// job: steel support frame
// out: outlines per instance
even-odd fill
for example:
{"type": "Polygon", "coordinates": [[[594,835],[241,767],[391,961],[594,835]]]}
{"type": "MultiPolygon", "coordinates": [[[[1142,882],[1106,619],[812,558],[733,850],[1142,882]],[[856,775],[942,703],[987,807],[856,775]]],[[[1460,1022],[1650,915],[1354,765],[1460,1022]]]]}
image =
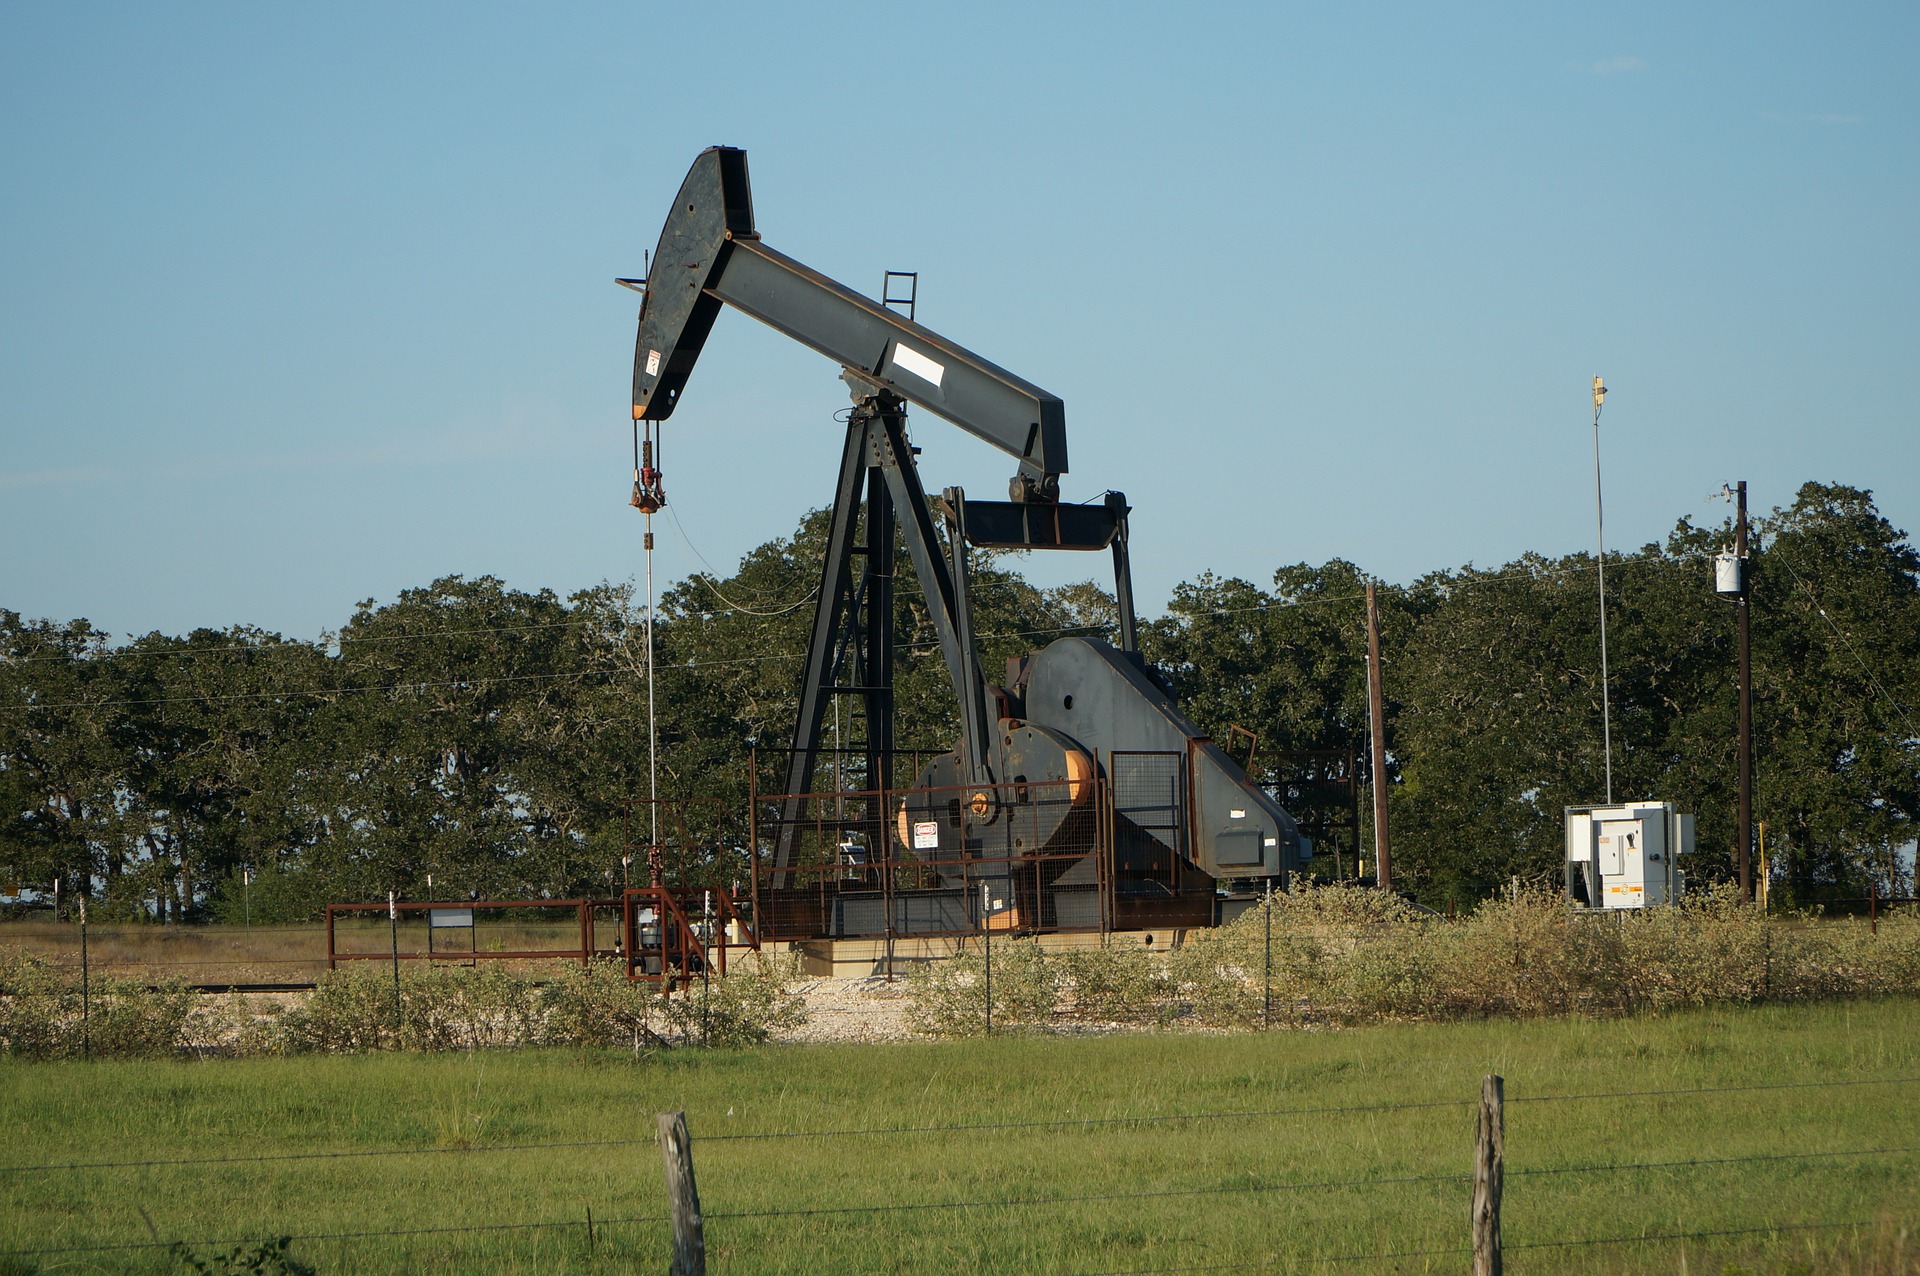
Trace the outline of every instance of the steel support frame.
{"type": "MultiPolygon", "coordinates": [[[[990,719],[983,677],[971,640],[964,592],[941,549],[930,507],[907,439],[904,403],[899,397],[849,373],[856,400],[848,424],[785,783],[781,825],[774,850],[776,868],[792,864],[801,796],[812,790],[826,713],[834,695],[854,694],[864,702],[868,772],[863,789],[890,789],[894,715],[893,660],[894,543],[896,530],[903,536],[963,714],[966,757],[975,760],[976,779],[983,780],[990,719]],[[861,684],[841,685],[838,655],[844,650],[857,653],[861,684]],[[854,558],[863,560],[858,581],[853,568],[854,558]],[[865,511],[864,544],[859,540],[865,511]]],[[[874,850],[887,843],[877,834],[874,850]]]]}

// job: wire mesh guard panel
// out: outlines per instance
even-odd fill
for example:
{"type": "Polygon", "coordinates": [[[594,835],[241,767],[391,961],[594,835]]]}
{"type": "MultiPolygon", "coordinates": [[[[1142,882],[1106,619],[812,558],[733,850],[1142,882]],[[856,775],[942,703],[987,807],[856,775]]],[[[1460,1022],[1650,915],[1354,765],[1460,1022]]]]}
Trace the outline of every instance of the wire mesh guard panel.
{"type": "Polygon", "coordinates": [[[1115,815],[1147,834],[1169,850],[1179,851],[1183,824],[1184,756],[1176,752],[1131,752],[1115,751],[1108,756],[1115,815]]]}
{"type": "Polygon", "coordinates": [[[977,932],[983,926],[1010,931],[1097,930],[1104,922],[1103,866],[1107,844],[1100,782],[1076,780],[794,795],[762,800],[755,873],[757,919],[762,937],[777,940],[959,935],[977,932]],[[785,847],[784,862],[773,863],[778,847],[785,847]]]}

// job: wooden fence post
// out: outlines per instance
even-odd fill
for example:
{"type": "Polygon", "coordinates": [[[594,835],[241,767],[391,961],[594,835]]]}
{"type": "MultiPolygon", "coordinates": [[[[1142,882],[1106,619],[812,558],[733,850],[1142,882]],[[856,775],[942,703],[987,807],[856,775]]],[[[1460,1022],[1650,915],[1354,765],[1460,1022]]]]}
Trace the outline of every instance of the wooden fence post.
{"type": "Polygon", "coordinates": [[[673,1254],[669,1276],[706,1276],[703,1223],[696,1186],[689,1134],[683,1110],[657,1115],[658,1138],[663,1157],[673,1237],[673,1254]]]}
{"type": "Polygon", "coordinates": [[[1503,1078],[1490,1074],[1483,1078],[1476,1139],[1471,1217],[1473,1253],[1472,1276],[1501,1276],[1502,1267],[1500,1215],[1503,1174],[1503,1078]]]}

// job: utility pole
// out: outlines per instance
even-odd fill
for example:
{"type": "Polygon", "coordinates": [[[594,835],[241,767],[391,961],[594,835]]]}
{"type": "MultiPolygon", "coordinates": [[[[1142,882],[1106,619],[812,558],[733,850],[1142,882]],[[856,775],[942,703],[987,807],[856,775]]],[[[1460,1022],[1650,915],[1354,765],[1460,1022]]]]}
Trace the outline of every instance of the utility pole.
{"type": "Polygon", "coordinates": [[[1751,583],[1749,569],[1747,483],[1741,480],[1736,487],[1736,531],[1735,550],[1740,572],[1740,591],[1737,598],[1738,694],[1738,826],[1737,869],[1741,893],[1746,902],[1752,903],[1755,897],[1751,857],[1752,831],[1751,783],[1752,779],[1750,622],[1751,583]]]}
{"type": "Polygon", "coordinates": [[[1750,636],[1751,588],[1746,481],[1733,486],[1724,486],[1717,496],[1732,497],[1736,503],[1735,540],[1732,552],[1715,555],[1714,576],[1716,593],[1731,599],[1737,607],[1737,796],[1735,866],[1742,900],[1752,904],[1756,896],[1752,859],[1753,837],[1752,802],[1751,679],[1750,636]]]}
{"type": "Polygon", "coordinates": [[[1370,770],[1372,781],[1374,825],[1374,846],[1378,887],[1383,890],[1392,890],[1392,882],[1387,807],[1382,678],[1375,585],[1369,580],[1366,587],[1366,614],[1368,641],[1369,714],[1371,743],[1370,770]]]}
{"type": "Polygon", "coordinates": [[[1609,688],[1604,567],[1605,557],[1599,426],[1603,403],[1607,390],[1601,377],[1596,375],[1592,381],[1593,425],[1595,468],[1597,555],[1601,691],[1601,704],[1603,716],[1603,750],[1605,773],[1605,800],[1610,806],[1613,800],[1611,766],[1610,701],[1609,688]]]}

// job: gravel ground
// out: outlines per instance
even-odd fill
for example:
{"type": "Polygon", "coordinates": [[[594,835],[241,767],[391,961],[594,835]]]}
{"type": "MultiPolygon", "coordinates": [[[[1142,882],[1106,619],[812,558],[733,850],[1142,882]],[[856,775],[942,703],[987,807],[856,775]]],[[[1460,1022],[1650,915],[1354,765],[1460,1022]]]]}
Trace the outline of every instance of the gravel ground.
{"type": "Polygon", "coordinates": [[[808,979],[799,986],[808,1008],[808,1024],[787,1035],[783,1039],[799,1042],[866,1042],[907,1040],[915,1035],[909,1028],[907,1018],[908,1005],[905,981],[897,978],[891,985],[882,977],[808,979]]]}

